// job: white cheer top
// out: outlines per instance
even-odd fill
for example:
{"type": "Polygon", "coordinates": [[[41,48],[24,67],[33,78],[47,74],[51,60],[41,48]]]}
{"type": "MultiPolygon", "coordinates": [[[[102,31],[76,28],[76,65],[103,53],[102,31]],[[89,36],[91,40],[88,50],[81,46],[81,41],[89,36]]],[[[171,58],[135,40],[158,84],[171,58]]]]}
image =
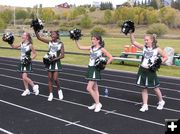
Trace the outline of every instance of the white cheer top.
{"type": "Polygon", "coordinates": [[[22,42],[21,45],[21,55],[20,59],[22,60],[23,59],[27,56],[28,57],[30,57],[31,53],[30,44],[29,42],[22,42]]]}
{"type": "Polygon", "coordinates": [[[154,48],[148,48],[144,47],[143,50],[143,60],[141,64],[141,66],[146,67],[144,68],[149,68],[149,67],[152,63],[153,65],[155,61],[158,57],[158,49],[156,48],[152,49],[154,48]]]}
{"type": "Polygon", "coordinates": [[[100,47],[96,48],[92,46],[90,50],[90,57],[89,62],[89,66],[95,66],[95,62],[96,58],[102,56],[102,52],[101,48],[103,47],[100,47]]]}
{"type": "Polygon", "coordinates": [[[49,54],[56,57],[59,56],[62,45],[62,43],[60,42],[49,42],[48,46],[49,48],[49,54]]]}

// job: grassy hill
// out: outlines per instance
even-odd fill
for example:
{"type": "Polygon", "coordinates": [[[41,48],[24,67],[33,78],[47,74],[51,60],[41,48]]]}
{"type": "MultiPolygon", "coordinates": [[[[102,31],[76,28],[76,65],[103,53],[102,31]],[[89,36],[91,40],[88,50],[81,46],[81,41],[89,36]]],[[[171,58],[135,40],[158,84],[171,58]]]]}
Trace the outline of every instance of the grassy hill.
{"type": "MultiPolygon", "coordinates": [[[[90,18],[91,18],[92,22],[92,27],[90,28],[81,28],[85,36],[89,36],[91,31],[93,28],[93,26],[101,26],[106,32],[105,36],[112,37],[119,37],[119,36],[123,37],[125,36],[121,33],[120,32],[120,26],[119,26],[116,24],[104,24],[104,13],[105,11],[100,10],[96,10],[93,12],[89,12],[91,11],[87,10],[87,13],[90,18]]],[[[49,31],[52,30],[57,30],[65,26],[63,25],[66,24],[71,23],[69,24],[73,26],[66,27],[67,30],[69,30],[73,27],[79,27],[80,20],[83,16],[84,15],[80,15],[76,17],[76,18],[72,20],[67,19],[62,19],[63,14],[64,15],[68,16],[68,14],[72,12],[75,9],[73,8],[66,9],[64,8],[57,8],[53,7],[55,8],[51,8],[60,19],[58,20],[54,20],[54,21],[50,23],[46,23],[45,21],[45,25],[44,29],[49,31]]],[[[11,24],[9,24],[6,30],[7,31],[11,31],[15,33],[18,33],[24,31],[28,31],[31,33],[33,33],[32,28],[31,30],[30,25],[16,24],[16,26],[14,26],[11,24]]],[[[180,39],[180,29],[169,29],[169,31],[161,38],[173,38],[180,39]]],[[[148,27],[147,25],[136,25],[136,33],[137,37],[141,37],[141,39],[146,31],[147,31],[148,27]]],[[[12,9],[13,12],[14,8],[15,7],[5,6],[0,6],[0,12],[6,9],[12,9]]],[[[27,8],[21,8],[17,7],[17,11],[18,9],[22,9],[27,10],[27,8]]],[[[30,24],[31,19],[27,20],[29,19],[27,17],[26,22],[29,21],[30,24]]]]}

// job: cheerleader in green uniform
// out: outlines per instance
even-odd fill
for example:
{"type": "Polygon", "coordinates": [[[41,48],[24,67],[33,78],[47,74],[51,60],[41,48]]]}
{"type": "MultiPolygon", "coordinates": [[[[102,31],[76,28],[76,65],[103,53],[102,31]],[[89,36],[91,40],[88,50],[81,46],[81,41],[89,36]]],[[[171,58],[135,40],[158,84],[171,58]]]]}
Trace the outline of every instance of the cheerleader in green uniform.
{"type": "Polygon", "coordinates": [[[18,65],[18,69],[17,71],[22,73],[22,79],[24,84],[25,90],[21,95],[21,96],[25,96],[30,95],[29,85],[32,86],[33,92],[34,92],[36,96],[37,95],[39,94],[39,85],[35,85],[33,81],[28,77],[28,73],[32,72],[32,64],[31,60],[35,58],[36,56],[37,55],[35,50],[32,44],[32,39],[29,33],[25,32],[24,32],[22,36],[22,42],[18,45],[12,44],[11,47],[14,48],[19,48],[21,49],[21,53],[20,62],[18,65]]]}
{"type": "Polygon", "coordinates": [[[90,46],[82,46],[80,45],[78,40],[75,40],[75,42],[78,48],[82,50],[89,50],[90,52],[90,56],[88,68],[86,79],[88,80],[87,89],[88,93],[89,92],[93,99],[95,103],[88,107],[88,109],[93,110],[95,111],[93,112],[99,112],[101,110],[102,106],[99,99],[99,94],[97,81],[101,80],[101,71],[96,68],[95,66],[95,62],[96,58],[101,56],[103,55],[107,56],[108,59],[107,64],[111,63],[112,59],[113,59],[111,54],[102,46],[104,46],[104,42],[102,41],[102,37],[99,35],[94,35],[91,37],[92,45],[90,46]]]}
{"type": "Polygon", "coordinates": [[[51,61],[49,65],[47,67],[46,65],[48,72],[48,84],[49,92],[48,101],[52,101],[53,97],[53,81],[54,81],[57,87],[58,95],[60,100],[64,99],[63,98],[63,93],[61,89],[60,88],[60,83],[58,78],[59,72],[60,71],[62,70],[62,67],[60,59],[64,58],[64,44],[60,41],[59,36],[59,32],[57,31],[52,31],[51,34],[51,40],[43,39],[45,38],[40,37],[38,32],[35,32],[37,38],[41,41],[47,44],[48,44],[49,49],[48,56],[52,57],[51,58],[51,61]]]}
{"type": "Polygon", "coordinates": [[[150,68],[152,64],[153,65],[155,61],[158,57],[160,54],[163,63],[167,60],[167,56],[165,52],[157,46],[156,34],[150,35],[145,35],[144,39],[145,45],[143,45],[135,41],[134,35],[135,34],[131,33],[130,34],[131,43],[135,46],[143,51],[143,58],[138,72],[136,84],[141,87],[143,87],[142,94],[143,105],[142,106],[140,110],[142,112],[144,112],[148,110],[148,89],[154,89],[155,93],[156,94],[159,101],[158,104],[157,108],[158,110],[162,110],[165,104],[165,102],[162,97],[162,94],[159,88],[160,83],[157,77],[156,71],[152,71],[150,68]]]}

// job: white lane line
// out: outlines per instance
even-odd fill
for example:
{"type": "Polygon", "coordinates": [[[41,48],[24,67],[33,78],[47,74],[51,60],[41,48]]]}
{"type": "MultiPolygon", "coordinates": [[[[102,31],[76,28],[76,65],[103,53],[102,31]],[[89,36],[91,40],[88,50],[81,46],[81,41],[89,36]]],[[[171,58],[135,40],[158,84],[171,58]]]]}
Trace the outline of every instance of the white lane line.
{"type": "Polygon", "coordinates": [[[142,103],[143,102],[139,102],[135,103],[135,105],[141,105],[142,103]]]}
{"type": "MultiPolygon", "coordinates": [[[[0,56],[7,59],[0,59],[2,61],[9,62],[13,63],[12,62],[16,63],[20,60],[18,58],[10,57],[6,57],[0,56]]],[[[136,74],[136,72],[124,71],[112,69],[107,69],[107,71],[121,73],[136,74]]],[[[84,65],[69,64],[68,63],[63,65],[73,67],[83,68],[87,68],[87,67],[86,65],[82,66],[84,65]]],[[[109,74],[102,74],[104,75],[122,78],[126,78],[135,79],[135,78],[124,76],[109,74]]],[[[44,66],[41,60],[34,60],[34,63],[33,64],[37,66],[44,67],[44,66]],[[42,64],[37,64],[40,63],[42,64]]],[[[80,69],[76,69],[68,68],[66,66],[65,70],[70,70],[78,72],[87,72],[80,69]]],[[[180,79],[179,77],[167,76],[161,76],[159,77],[171,79],[180,80],[180,79]]],[[[178,84],[176,83],[170,82],[173,84],[178,84]]],[[[164,83],[168,83],[166,82],[161,82],[164,83]]]]}
{"type": "Polygon", "coordinates": [[[13,134],[13,133],[2,128],[0,128],[0,131],[5,133],[8,134],[13,134]]]}
{"type": "MultiPolygon", "coordinates": [[[[106,75],[111,77],[115,77],[126,78],[135,80],[137,78],[123,76],[115,75],[107,74],[103,73],[102,75],[106,75]]],[[[119,81],[106,79],[102,79],[104,80],[114,82],[119,82],[128,84],[132,85],[136,85],[133,83],[131,83],[119,81]]],[[[87,71],[78,70],[70,68],[64,68],[64,70],[69,70],[79,72],[85,72],[87,71]]],[[[167,82],[165,82],[161,81],[161,83],[169,84],[176,85],[180,85],[179,83],[167,82]]],[[[17,66],[15,65],[5,63],[0,63],[1,64],[11,66],[17,66]]],[[[45,66],[34,63],[34,65],[42,67],[43,67],[45,66]]],[[[32,68],[36,70],[41,70],[42,72],[42,69],[36,68],[32,68]]],[[[81,77],[85,77],[82,75],[77,75],[77,76],[81,77]]],[[[62,74],[65,73],[63,74],[68,74],[68,73],[61,72],[62,74]]],[[[73,75],[71,74],[69,74],[69,75],[73,75]]],[[[177,79],[176,77],[175,79],[177,79]]],[[[17,64],[17,61],[16,62],[17,64]]]]}
{"type": "MultiPolygon", "coordinates": [[[[98,86],[102,88],[103,88],[107,87],[114,90],[126,92],[130,93],[141,94],[141,92],[134,91],[120,88],[111,87],[100,85],[98,86]]],[[[71,82],[83,84],[88,84],[85,82],[83,82],[72,80],[61,78],[59,79],[62,80],[71,82]]],[[[46,77],[48,76],[39,74],[31,73],[31,75],[39,76],[41,77],[48,78],[46,77]]],[[[169,97],[165,97],[165,98],[175,100],[180,101],[180,99],[178,98],[169,97]]],[[[9,71],[14,72],[18,72],[16,70],[8,69],[0,68],[0,69],[9,71]]],[[[153,94],[149,94],[149,96],[151,96],[155,97],[157,96],[153,94]]],[[[5,74],[4,76],[6,76],[5,74]]],[[[2,75],[3,77],[3,74],[2,75]]]]}
{"type": "MultiPolygon", "coordinates": [[[[140,102],[138,102],[132,101],[118,98],[112,97],[109,96],[108,99],[116,100],[119,101],[123,101],[124,102],[136,104],[140,102]]],[[[67,90],[81,93],[85,94],[89,94],[86,92],[81,91],[68,88],[64,87],[62,87],[62,89],[66,89],[67,90]]],[[[180,110],[173,109],[169,108],[165,108],[164,106],[163,110],[165,110],[175,112],[180,113],[180,110]]],[[[20,78],[9,76],[0,74],[0,76],[1,76],[14,79],[21,80],[20,78]]],[[[43,85],[48,86],[48,84],[40,82],[35,82],[38,84],[39,84],[43,85]]],[[[150,105],[148,106],[156,108],[158,106],[150,105]]],[[[6,86],[1,84],[0,85],[1,86],[9,87],[10,86],[6,86]]],[[[16,89],[15,90],[23,91],[25,90],[16,89]]],[[[103,97],[105,96],[101,95],[99,96],[103,97]]]]}
{"type": "Polygon", "coordinates": [[[74,121],[76,122],[69,123],[64,126],[67,126],[73,125],[79,123],[80,123],[80,121],[74,121]]]}
{"type": "MultiPolygon", "coordinates": [[[[157,125],[162,126],[163,126],[165,125],[157,122],[156,122],[140,118],[132,116],[127,115],[114,112],[115,113],[110,113],[112,114],[128,118],[135,120],[136,120],[148,123],[157,125]]],[[[79,106],[86,107],[87,109],[88,106],[78,103],[65,100],[60,100],[60,101],[71,104],[79,106]]],[[[8,86],[0,84],[0,86],[16,90],[20,91],[24,91],[23,90],[8,86]]],[[[39,95],[39,96],[43,97],[47,97],[45,98],[49,97],[41,94],[39,94],[39,95]]],[[[106,112],[106,113],[110,111],[106,110],[103,110],[103,109],[100,111],[106,112]]],[[[57,98],[55,98],[53,99],[59,101],[59,99],[57,98]]]]}
{"type": "MultiPolygon", "coordinates": [[[[98,86],[104,88],[106,87],[110,89],[117,90],[117,91],[121,91],[130,93],[141,94],[141,92],[133,91],[125,89],[112,87],[100,85],[98,86]]],[[[87,83],[86,82],[82,82],[68,79],[60,78],[58,79],[62,80],[76,83],[85,84],[86,86],[87,83]]],[[[164,98],[173,100],[180,101],[180,98],[176,98],[165,96],[164,98]]],[[[36,73],[31,73],[31,75],[38,76],[46,78],[48,77],[46,75],[34,74],[36,73]]],[[[12,71],[12,72],[16,72],[16,70],[6,69],[3,68],[3,70],[12,71]]],[[[157,96],[153,94],[149,94],[149,96],[151,96],[155,97],[157,96]]],[[[7,75],[0,74],[2,76],[7,77],[7,75]]],[[[16,77],[13,78],[16,79],[16,77]]],[[[1,67],[0,69],[2,69],[1,67]]]]}
{"type": "Polygon", "coordinates": [[[106,114],[112,114],[116,112],[118,110],[111,110],[113,111],[108,111],[104,113],[106,114]]]}
{"type": "Polygon", "coordinates": [[[91,131],[103,134],[108,134],[105,132],[101,131],[88,127],[75,123],[72,122],[67,120],[56,117],[45,113],[34,110],[29,108],[18,105],[7,101],[1,100],[0,99],[0,103],[1,101],[2,103],[10,105],[24,110],[32,112],[37,114],[42,115],[46,117],[47,117],[60,121],[70,124],[72,124],[72,125],[80,127],[91,131]]]}
{"type": "MultiPolygon", "coordinates": [[[[103,81],[113,82],[117,83],[121,83],[131,85],[136,86],[136,84],[127,82],[119,81],[115,80],[103,79],[103,81]]],[[[161,87],[161,90],[169,91],[174,92],[180,92],[179,90],[166,88],[165,87],[161,87]]],[[[84,77],[84,75],[71,74],[69,73],[61,72],[61,74],[64,74],[73,76],[84,77]]],[[[128,92],[136,93],[140,94],[140,92],[131,91],[124,89],[114,89],[117,90],[128,92]]],[[[33,68],[34,70],[43,71],[44,71],[44,70],[37,68],[33,68]]],[[[5,64],[3,65],[14,66],[16,67],[16,65],[8,64],[4,63],[5,64]]],[[[179,85],[180,85],[180,84],[176,83],[169,83],[167,84],[179,85]]],[[[154,94],[150,94],[148,95],[155,96],[154,94]]],[[[0,69],[2,69],[6,70],[7,69],[1,68],[0,69]]],[[[67,68],[64,70],[69,70],[67,68]]],[[[163,83],[163,82],[164,81],[160,82],[163,83]]],[[[166,82],[165,82],[166,84],[168,83],[166,82]]],[[[1,64],[3,64],[3,63],[0,63],[1,64]]],[[[10,70],[12,71],[11,68],[10,70]]],[[[69,69],[72,70],[74,69],[69,69]]],[[[66,79],[61,79],[64,80],[66,79]]],[[[39,64],[38,66],[40,66],[39,64]]],[[[75,69],[74,71],[76,71],[75,69]]]]}

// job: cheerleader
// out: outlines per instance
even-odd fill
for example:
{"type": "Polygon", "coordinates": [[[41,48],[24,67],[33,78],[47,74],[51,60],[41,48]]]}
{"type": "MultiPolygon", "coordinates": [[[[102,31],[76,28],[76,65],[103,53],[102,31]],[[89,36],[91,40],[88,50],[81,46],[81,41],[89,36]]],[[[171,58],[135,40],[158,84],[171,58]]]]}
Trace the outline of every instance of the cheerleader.
{"type": "Polygon", "coordinates": [[[151,66],[155,63],[155,61],[158,57],[160,54],[163,63],[168,59],[166,53],[161,49],[157,45],[156,35],[155,34],[149,35],[145,35],[144,37],[144,41],[145,45],[143,45],[135,41],[134,35],[135,34],[131,33],[130,34],[131,43],[135,46],[143,51],[143,55],[142,62],[141,62],[137,76],[137,79],[136,84],[144,89],[142,91],[142,96],[143,104],[140,110],[142,112],[144,112],[148,110],[148,90],[153,89],[154,89],[156,95],[159,101],[158,104],[157,108],[158,110],[162,110],[165,104],[165,102],[162,97],[162,94],[159,88],[160,83],[155,70],[151,70],[151,66]]]}
{"type": "Polygon", "coordinates": [[[48,56],[50,60],[50,63],[45,67],[47,67],[48,75],[48,86],[49,92],[48,101],[52,101],[53,99],[53,81],[55,82],[58,93],[59,99],[62,100],[63,98],[63,93],[61,89],[60,88],[60,83],[58,78],[59,76],[59,71],[63,70],[62,69],[62,67],[60,59],[64,58],[64,44],[60,41],[59,36],[59,32],[57,31],[52,31],[51,34],[51,40],[43,39],[45,38],[40,37],[38,32],[37,31],[35,32],[37,39],[38,39],[43,42],[47,44],[48,44],[49,50],[48,54],[45,56],[48,56]]]}
{"type": "Polygon", "coordinates": [[[104,42],[102,41],[102,37],[99,35],[94,35],[91,37],[92,45],[90,46],[82,46],[80,45],[78,40],[75,40],[75,43],[80,50],[89,50],[90,52],[90,56],[88,68],[86,79],[88,80],[87,88],[86,88],[87,90],[90,94],[94,101],[94,102],[90,107],[89,105],[88,109],[93,110],[95,111],[93,112],[99,112],[101,110],[102,106],[102,103],[101,105],[100,100],[98,86],[97,81],[101,80],[101,71],[95,67],[95,62],[96,58],[97,58],[103,55],[107,56],[108,59],[107,64],[111,63],[112,59],[112,55],[102,46],[104,46],[104,42]]]}
{"type": "Polygon", "coordinates": [[[17,71],[20,72],[21,72],[22,76],[23,83],[25,88],[24,92],[20,95],[23,96],[25,96],[30,95],[29,84],[32,87],[33,91],[35,94],[36,95],[40,94],[39,93],[39,85],[35,85],[33,81],[28,77],[28,73],[32,72],[32,59],[36,59],[35,58],[37,55],[35,50],[33,46],[32,39],[29,33],[25,32],[24,32],[22,36],[22,43],[21,41],[20,45],[11,44],[11,47],[14,48],[20,48],[21,52],[20,63],[19,62],[17,71]]]}

